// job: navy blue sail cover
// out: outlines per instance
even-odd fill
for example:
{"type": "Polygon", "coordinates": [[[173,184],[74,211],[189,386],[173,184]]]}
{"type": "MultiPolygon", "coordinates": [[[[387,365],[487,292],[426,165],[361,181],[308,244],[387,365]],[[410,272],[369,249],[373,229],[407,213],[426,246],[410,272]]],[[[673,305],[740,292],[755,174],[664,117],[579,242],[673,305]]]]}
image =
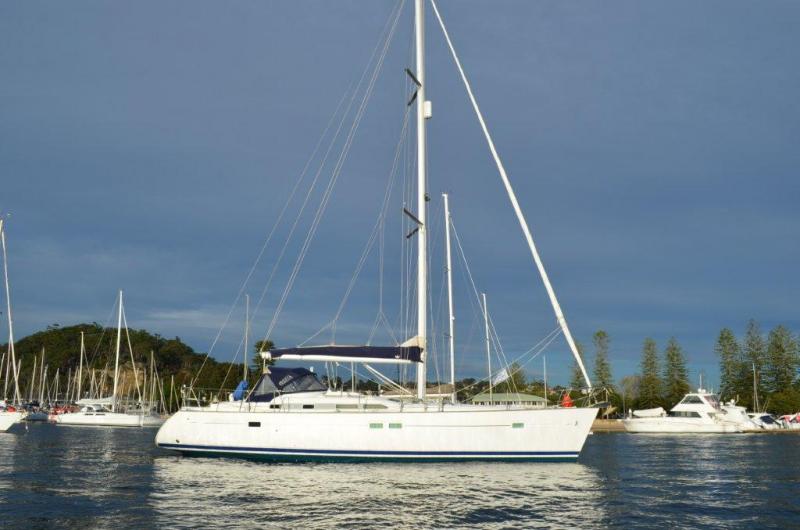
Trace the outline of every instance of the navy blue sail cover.
{"type": "Polygon", "coordinates": [[[370,359],[403,360],[413,362],[421,362],[421,348],[417,346],[347,346],[332,345],[328,346],[301,347],[295,348],[275,349],[268,351],[274,360],[288,355],[300,357],[304,356],[339,357],[351,358],[356,361],[363,359],[370,359]]]}
{"type": "Polygon", "coordinates": [[[269,402],[279,393],[284,394],[300,392],[321,391],[327,390],[326,386],[319,381],[314,373],[305,368],[288,368],[272,366],[268,368],[268,373],[263,374],[246,400],[252,402],[269,402]]]}

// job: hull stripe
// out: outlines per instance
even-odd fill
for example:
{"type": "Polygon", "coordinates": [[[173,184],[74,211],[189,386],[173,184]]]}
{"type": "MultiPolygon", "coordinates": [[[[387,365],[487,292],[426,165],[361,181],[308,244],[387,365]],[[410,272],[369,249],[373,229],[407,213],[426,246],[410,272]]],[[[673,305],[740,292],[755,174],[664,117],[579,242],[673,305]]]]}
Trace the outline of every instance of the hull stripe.
{"type": "Polygon", "coordinates": [[[579,452],[575,451],[541,451],[519,452],[473,451],[375,451],[364,450],[360,451],[344,450],[320,450],[250,447],[218,446],[192,445],[165,443],[159,443],[158,446],[167,449],[186,451],[200,451],[217,452],[279,454],[303,456],[348,456],[361,457],[365,456],[372,457],[428,457],[432,458],[465,457],[488,457],[523,458],[527,457],[552,458],[578,458],[579,452]]]}

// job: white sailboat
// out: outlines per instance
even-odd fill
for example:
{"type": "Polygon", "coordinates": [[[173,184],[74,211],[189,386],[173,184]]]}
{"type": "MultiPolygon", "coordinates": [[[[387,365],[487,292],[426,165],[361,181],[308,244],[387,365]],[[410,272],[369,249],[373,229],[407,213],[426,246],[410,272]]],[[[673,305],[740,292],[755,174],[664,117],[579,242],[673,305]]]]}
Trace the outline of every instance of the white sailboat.
{"type": "Polygon", "coordinates": [[[118,395],[119,367],[123,321],[123,294],[120,290],[118,305],[118,321],[115,356],[113,395],[105,398],[87,398],[78,400],[76,404],[81,407],[79,411],[59,414],[56,420],[59,425],[82,426],[129,427],[155,427],[163,424],[163,419],[142,407],[140,410],[121,412],[120,400],[118,395]]]}
{"type": "Polygon", "coordinates": [[[8,350],[4,356],[5,364],[4,393],[3,399],[0,403],[0,432],[5,432],[24,418],[25,414],[22,408],[22,400],[19,388],[19,367],[16,361],[13,327],[13,322],[8,270],[6,243],[4,227],[5,218],[0,218],[0,243],[2,247],[4,280],[6,303],[6,314],[8,326],[8,350]],[[10,376],[13,377],[14,393],[10,403],[8,399],[8,385],[10,376]]]}
{"type": "MultiPolygon", "coordinates": [[[[232,455],[253,458],[300,460],[554,460],[575,460],[582,449],[598,408],[532,408],[524,406],[486,406],[455,403],[455,391],[450,402],[429,400],[426,395],[427,328],[428,312],[426,296],[417,297],[417,335],[397,346],[348,346],[334,345],[280,349],[261,352],[265,361],[295,361],[361,364],[375,375],[370,365],[403,365],[417,368],[417,394],[413,401],[328,388],[307,368],[268,367],[245,400],[224,401],[206,406],[185,405],[162,426],[155,439],[159,447],[188,454],[232,455]]],[[[430,103],[426,98],[424,39],[425,0],[414,0],[416,71],[409,74],[416,86],[417,164],[417,212],[409,215],[416,221],[417,253],[417,293],[428,293],[427,250],[426,120],[430,117],[430,103]]],[[[515,196],[455,53],[454,56],[514,209],[550,299],[560,327],[590,388],[589,379],[515,196]]]]}

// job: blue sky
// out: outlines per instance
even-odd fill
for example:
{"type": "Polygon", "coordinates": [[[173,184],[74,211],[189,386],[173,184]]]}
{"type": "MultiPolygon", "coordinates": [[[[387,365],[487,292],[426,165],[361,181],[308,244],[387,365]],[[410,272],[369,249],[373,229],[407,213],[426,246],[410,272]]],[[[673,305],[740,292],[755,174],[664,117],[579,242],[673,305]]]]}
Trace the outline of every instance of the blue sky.
{"type": "MultiPolygon", "coordinates": [[[[440,6],[524,209],[575,336],[587,346],[595,329],[606,329],[612,338],[611,361],[617,378],[637,371],[641,340],[652,335],[661,345],[674,335],[686,350],[694,379],[700,370],[717,379],[713,340],[723,325],[740,332],[751,317],[766,329],[782,322],[798,332],[799,199],[800,75],[797,65],[799,5],[795,2],[660,2],[442,1],[440,6]]],[[[207,351],[259,249],[338,102],[361,73],[395,2],[137,2],[133,3],[26,1],[0,4],[0,211],[11,212],[8,233],[18,337],[53,323],[106,322],[118,288],[125,288],[130,324],[184,339],[199,351],[207,351]]],[[[428,96],[435,110],[429,128],[431,217],[441,215],[440,192],[450,192],[454,217],[479,288],[488,293],[491,312],[509,358],[531,346],[555,326],[547,300],[442,37],[429,12],[428,96]]],[[[281,345],[294,345],[320,329],[335,313],[378,212],[402,121],[411,27],[408,1],[381,75],[322,222],[272,337],[281,345]]],[[[378,258],[373,251],[337,325],[337,341],[364,342],[377,312],[378,258]]],[[[456,292],[460,376],[483,371],[479,324],[459,272],[456,292]]],[[[385,289],[387,315],[395,324],[399,305],[400,195],[394,195],[387,219],[385,289]]],[[[311,217],[305,214],[254,326],[254,336],[264,334],[311,217]]],[[[257,298],[289,227],[283,222],[247,290],[257,298]]],[[[230,359],[238,343],[242,318],[239,304],[213,355],[230,359]]],[[[547,350],[550,377],[564,382],[571,362],[561,339],[547,350]]],[[[432,298],[437,309],[441,288],[441,223],[433,224],[432,298]]]]}

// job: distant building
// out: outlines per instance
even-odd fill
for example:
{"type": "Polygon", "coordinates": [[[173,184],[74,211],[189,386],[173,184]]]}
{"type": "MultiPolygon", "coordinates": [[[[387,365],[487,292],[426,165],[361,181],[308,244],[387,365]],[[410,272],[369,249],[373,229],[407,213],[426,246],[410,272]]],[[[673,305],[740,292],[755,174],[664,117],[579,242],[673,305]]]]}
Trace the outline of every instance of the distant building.
{"type": "Polygon", "coordinates": [[[481,405],[488,405],[492,404],[499,405],[504,405],[519,404],[537,407],[545,407],[547,402],[544,398],[532,394],[516,393],[492,393],[491,399],[488,391],[477,395],[470,399],[470,403],[481,405]]]}

